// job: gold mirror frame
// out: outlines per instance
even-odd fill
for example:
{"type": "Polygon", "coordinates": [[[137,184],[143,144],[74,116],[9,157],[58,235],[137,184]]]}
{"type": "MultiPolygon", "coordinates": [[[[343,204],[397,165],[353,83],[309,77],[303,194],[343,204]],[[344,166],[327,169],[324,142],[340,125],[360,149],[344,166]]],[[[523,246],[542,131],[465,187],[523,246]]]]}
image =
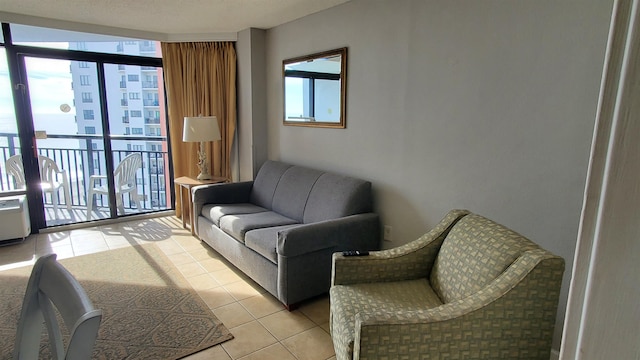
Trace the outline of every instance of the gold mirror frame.
{"type": "Polygon", "coordinates": [[[328,128],[346,128],[346,96],[347,74],[347,47],[336,49],[299,57],[283,60],[282,72],[283,92],[283,124],[290,126],[323,127],[328,128]],[[338,119],[334,115],[334,107],[339,100],[338,119]],[[319,98],[313,94],[321,90],[326,95],[319,98]],[[299,115],[287,114],[287,108],[289,104],[289,112],[298,111],[299,115]],[[316,102],[320,102],[322,106],[317,106],[323,110],[316,111],[316,102]],[[296,79],[304,79],[298,84],[294,84],[296,79]],[[326,81],[335,81],[339,81],[339,85],[326,81]],[[317,86],[312,86],[316,81],[320,81],[317,86]],[[303,99],[306,95],[308,98],[305,104],[303,99]],[[339,65],[334,63],[339,59],[339,65]],[[337,93],[339,99],[334,98],[337,93]],[[286,103],[289,98],[290,104],[286,103]]]}

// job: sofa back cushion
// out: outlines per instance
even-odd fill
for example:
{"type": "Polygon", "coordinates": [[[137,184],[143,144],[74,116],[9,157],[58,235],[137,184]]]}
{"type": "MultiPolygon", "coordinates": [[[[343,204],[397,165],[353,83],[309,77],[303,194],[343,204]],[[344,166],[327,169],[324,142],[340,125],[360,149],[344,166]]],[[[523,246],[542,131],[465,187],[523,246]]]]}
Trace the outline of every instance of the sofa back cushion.
{"type": "Polygon", "coordinates": [[[318,179],[324,173],[320,171],[300,166],[292,166],[283,173],[274,192],[272,209],[276,212],[299,222],[302,222],[305,207],[307,203],[311,190],[318,179]]]}
{"type": "Polygon", "coordinates": [[[267,161],[262,166],[258,172],[254,181],[250,197],[250,202],[254,204],[270,210],[272,209],[273,198],[277,187],[282,175],[291,165],[275,161],[267,161]]]}
{"type": "Polygon", "coordinates": [[[480,290],[495,279],[513,263],[520,255],[529,250],[538,249],[539,246],[515,232],[482,216],[470,214],[461,219],[451,230],[443,242],[430,276],[432,286],[440,298],[446,303],[462,299],[480,290]]]}
{"type": "Polygon", "coordinates": [[[362,213],[372,212],[372,203],[371,184],[370,182],[349,177],[327,173],[323,173],[317,180],[311,190],[304,212],[303,222],[308,223],[317,222],[362,213]]]}

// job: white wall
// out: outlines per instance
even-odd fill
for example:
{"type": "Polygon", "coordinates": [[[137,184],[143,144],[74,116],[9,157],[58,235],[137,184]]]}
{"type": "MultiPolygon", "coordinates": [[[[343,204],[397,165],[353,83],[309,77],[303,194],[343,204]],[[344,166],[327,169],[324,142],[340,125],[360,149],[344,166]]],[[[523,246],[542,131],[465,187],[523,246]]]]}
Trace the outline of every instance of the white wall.
{"type": "Polygon", "coordinates": [[[260,166],[267,158],[267,140],[266,101],[265,90],[266,86],[265,67],[265,30],[250,28],[239,32],[236,47],[238,63],[237,67],[238,77],[237,83],[238,99],[238,123],[236,136],[235,151],[231,154],[236,160],[232,162],[237,170],[234,174],[234,181],[245,181],[252,180],[260,166]]]}
{"type": "MultiPolygon", "coordinates": [[[[392,225],[394,241],[383,245],[391,248],[413,240],[433,226],[452,208],[466,208],[504,224],[567,259],[567,268],[558,318],[563,318],[585,182],[612,1],[519,1],[353,0],[348,3],[269,30],[266,37],[267,83],[268,157],[359,177],[373,181],[377,210],[384,224],[392,225]],[[344,46],[348,47],[347,129],[320,129],[283,126],[281,65],[284,59],[344,46]]],[[[553,347],[558,350],[562,326],[558,323],[553,347]]]]}

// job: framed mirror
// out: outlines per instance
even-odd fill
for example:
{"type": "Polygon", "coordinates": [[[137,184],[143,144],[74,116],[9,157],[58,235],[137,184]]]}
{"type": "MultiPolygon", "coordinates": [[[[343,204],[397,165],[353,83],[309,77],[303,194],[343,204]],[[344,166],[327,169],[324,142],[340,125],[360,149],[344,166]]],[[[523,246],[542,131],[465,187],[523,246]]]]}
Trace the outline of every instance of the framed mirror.
{"type": "Polygon", "coordinates": [[[341,128],[346,128],[346,115],[347,47],[290,59],[283,60],[284,116],[284,125],[341,128]]]}

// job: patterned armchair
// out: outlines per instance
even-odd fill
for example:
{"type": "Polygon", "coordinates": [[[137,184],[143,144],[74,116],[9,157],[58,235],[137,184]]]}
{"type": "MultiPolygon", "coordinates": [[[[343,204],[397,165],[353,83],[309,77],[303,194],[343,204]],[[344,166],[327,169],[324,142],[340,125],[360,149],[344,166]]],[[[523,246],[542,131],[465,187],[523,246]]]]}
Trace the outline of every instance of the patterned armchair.
{"type": "Polygon", "coordinates": [[[345,257],[340,253],[333,254],[332,286],[330,291],[331,315],[331,331],[337,359],[525,359],[549,359],[560,288],[565,260],[547,251],[520,235],[492,221],[464,210],[453,210],[433,229],[417,240],[395,249],[373,252],[363,257],[345,257]]]}

